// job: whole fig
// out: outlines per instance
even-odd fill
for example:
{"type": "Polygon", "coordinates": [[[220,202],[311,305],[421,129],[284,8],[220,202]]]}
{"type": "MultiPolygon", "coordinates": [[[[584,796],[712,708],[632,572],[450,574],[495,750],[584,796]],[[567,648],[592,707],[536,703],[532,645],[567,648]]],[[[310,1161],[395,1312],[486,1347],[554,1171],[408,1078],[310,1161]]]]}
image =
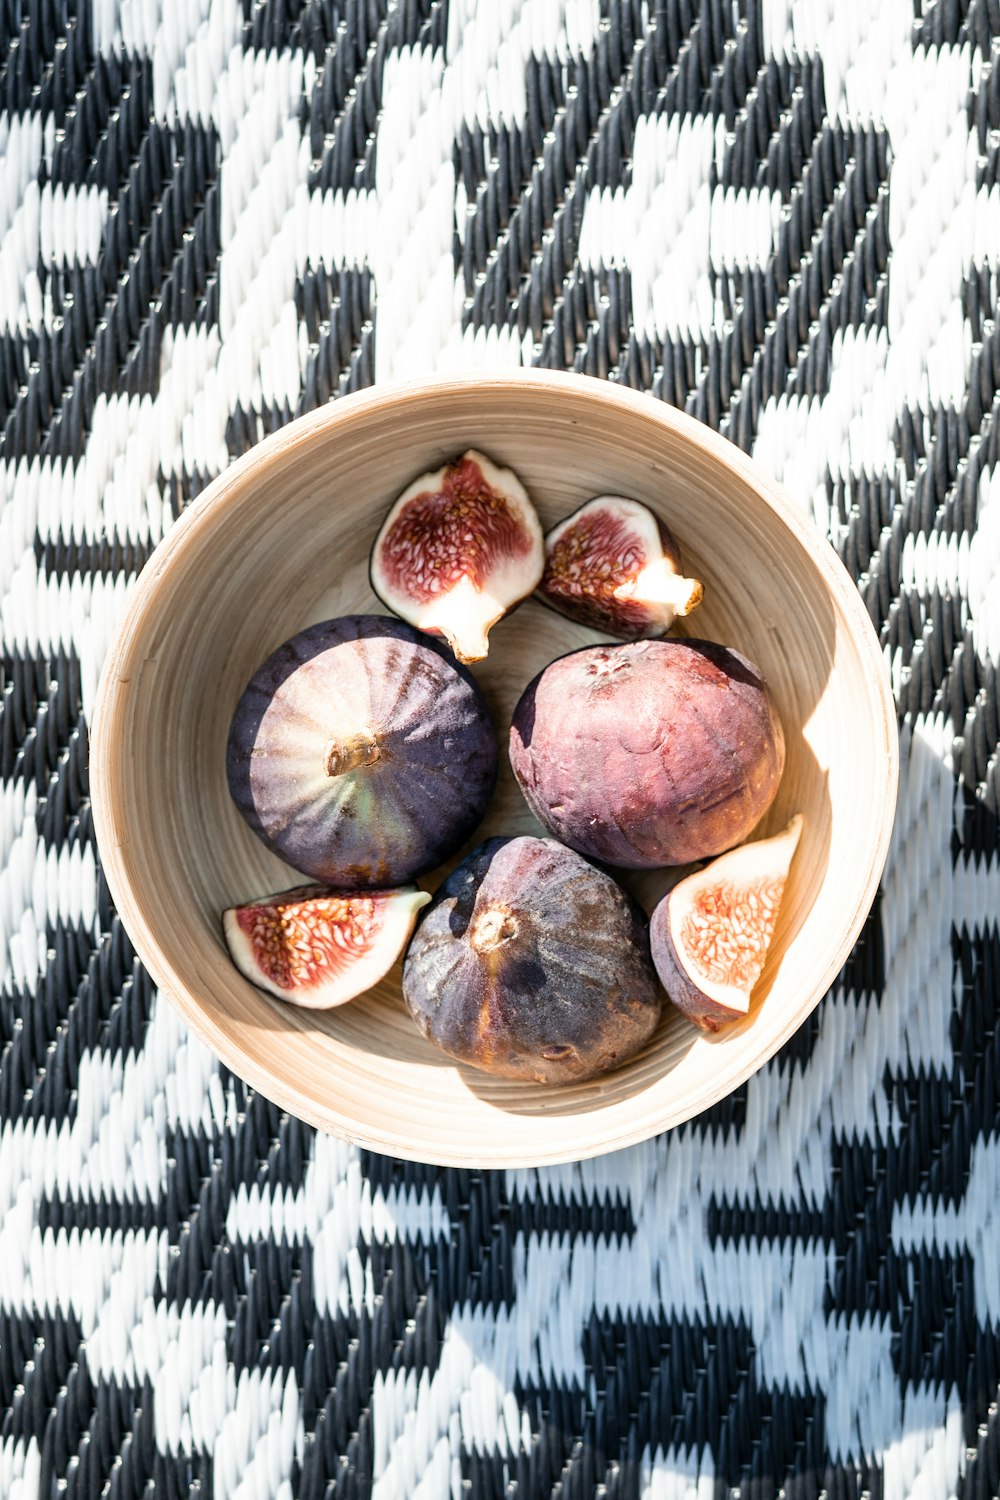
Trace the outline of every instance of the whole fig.
{"type": "Polygon", "coordinates": [[[403,991],[406,1004],[425,1035],[450,1056],[496,1075],[551,1084],[577,1082],[615,1067],[637,1052],[654,1032],[660,1013],[661,998],[650,956],[648,928],[641,910],[611,877],[552,839],[518,837],[491,839],[474,851],[448,878],[422,916],[403,963],[403,991]]]}
{"type": "Polygon", "coordinates": [[[552,662],[529,685],[515,709],[508,747],[512,768],[531,810],[552,834],[583,854],[619,867],[637,869],[689,863],[721,852],[742,841],[771,805],[782,774],[785,754],[782,728],[760,670],[732,649],[702,640],[648,640],[623,645],[586,647],[552,662]]]}
{"type": "Polygon", "coordinates": [[[482,694],[471,675],[447,656],[444,648],[400,621],[377,616],[350,616],[314,625],[285,643],[260,667],[244,691],[231,722],[227,755],[228,786],[238,808],[259,837],[287,862],[323,884],[346,890],[395,887],[430,869],[453,853],[477,826],[493,793],[497,769],[496,738],[482,694]]]}

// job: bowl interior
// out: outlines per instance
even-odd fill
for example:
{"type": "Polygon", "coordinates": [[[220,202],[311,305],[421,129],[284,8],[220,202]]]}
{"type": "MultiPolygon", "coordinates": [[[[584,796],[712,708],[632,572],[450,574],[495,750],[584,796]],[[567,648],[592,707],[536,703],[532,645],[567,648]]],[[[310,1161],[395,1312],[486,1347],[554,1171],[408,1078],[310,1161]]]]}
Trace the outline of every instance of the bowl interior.
{"type": "MultiPolygon", "coordinates": [[[[582,378],[539,376],[430,385],[351,398],[287,428],[227,472],[172,531],[145,573],[106,668],[93,734],[93,780],[99,839],[112,892],[141,958],[211,1047],[269,1097],[322,1127],[402,1157],[486,1166],[549,1162],[610,1150],[678,1123],[722,1097],[773,1054],[823,994],[861,927],[884,861],[894,801],[895,722],[875,639],[852,584],[831,551],[768,494],[745,458],[713,434],[656,403],[582,378]],[[620,492],[647,502],[667,522],[681,545],[687,571],[703,579],[706,595],[686,632],[734,645],[764,669],[787,733],[787,766],[778,799],[759,831],[772,832],[801,810],[806,820],[767,967],[748,1018],[710,1040],[667,1007],[656,1037],[639,1057],[602,1080],[554,1090],[502,1080],[451,1063],[424,1040],[402,1006],[398,969],[365,997],[329,1013],[299,1010],[272,1000],[240,977],[224,949],[220,917],[225,907],[302,881],[258,843],[229,800],[223,761],[230,717],[248,677],[279,643],[308,623],[350,612],[384,612],[367,583],[369,546],[390,502],[412,478],[471,445],[520,473],[547,527],[595,493],[620,492]]],[[[489,659],[476,669],[500,735],[503,771],[494,804],[474,842],[495,833],[540,832],[517,790],[504,755],[512,707],[534,673],[560,653],[599,638],[530,600],[493,630],[489,659]]],[[[649,909],[672,878],[660,872],[625,880],[649,909]]]]}

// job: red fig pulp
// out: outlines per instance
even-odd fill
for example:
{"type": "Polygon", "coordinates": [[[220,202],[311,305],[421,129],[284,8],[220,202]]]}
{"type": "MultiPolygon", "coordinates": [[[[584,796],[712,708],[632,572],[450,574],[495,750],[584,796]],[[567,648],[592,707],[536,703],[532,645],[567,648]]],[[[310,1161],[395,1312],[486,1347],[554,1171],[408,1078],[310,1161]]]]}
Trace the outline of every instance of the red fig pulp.
{"type": "Polygon", "coordinates": [[[543,571],[543,541],[540,523],[525,489],[512,471],[499,468],[479,452],[470,450],[456,460],[415,480],[394,503],[376,539],[371,556],[371,587],[389,608],[422,631],[445,638],[460,662],[471,662],[487,657],[489,630],[515,605],[534,591],[543,571]]]}
{"type": "Polygon", "coordinates": [[[432,898],[414,887],[349,894],[317,887],[302,887],[224,912],[224,934],[234,963],[249,980],[277,997],[310,1008],[332,1008],[353,999],[377,983],[399,958],[412,932],[418,910],[432,898]]]}
{"type": "Polygon", "coordinates": [[[449,877],[423,915],[408,950],[403,972],[404,1000],[425,1035],[449,1055],[498,1076],[548,1083],[577,1082],[619,1065],[642,1047],[656,1027],[662,1002],[650,958],[646,922],[640,909],[612,878],[554,840],[518,837],[492,839],[473,852],[449,877]]]}
{"type": "Polygon", "coordinates": [[[789,870],[804,823],[798,814],[779,835],[744,845],[721,856],[678,883],[657,906],[651,919],[651,949],[656,969],[671,1001],[699,1027],[710,1031],[747,1013],[751,994],[760,977],[774,932],[789,870]]]}
{"type": "Polygon", "coordinates": [[[621,645],[588,647],[554,661],[529,685],[515,709],[510,736],[510,762],[529,807],[550,832],[579,852],[609,864],[637,869],[689,863],[721,852],[744,840],[774,799],[784,766],[784,734],[760,671],[738,653],[705,641],[649,640],[621,645]]]}
{"type": "Polygon", "coordinates": [[[703,598],[702,583],[682,576],[679,551],[670,532],[648,508],[637,501],[617,496],[601,496],[584,504],[547,534],[545,541],[545,570],[537,592],[544,602],[576,621],[628,640],[665,635],[677,616],[688,615],[703,598]]]}
{"type": "Polygon", "coordinates": [[[475,680],[439,645],[400,621],[378,616],[349,616],[312,626],[285,643],[259,668],[245,690],[233,716],[227,750],[227,776],[233,801],[258,836],[287,862],[315,880],[346,890],[385,888],[405,882],[445,860],[470,835],[486,810],[497,776],[497,744],[485,702],[475,680]]]}

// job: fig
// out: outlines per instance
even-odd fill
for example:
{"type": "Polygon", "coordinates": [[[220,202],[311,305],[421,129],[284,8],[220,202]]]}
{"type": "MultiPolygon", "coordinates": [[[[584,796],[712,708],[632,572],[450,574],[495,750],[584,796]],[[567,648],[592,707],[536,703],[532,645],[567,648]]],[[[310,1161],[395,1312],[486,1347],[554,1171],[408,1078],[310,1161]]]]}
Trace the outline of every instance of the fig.
{"type": "Polygon", "coordinates": [[[309,1008],[332,1008],[357,997],[383,978],[400,956],[412,932],[418,910],[432,898],[414,887],[365,892],[344,892],[307,885],[226,911],[223,916],[224,935],[235,965],[251,982],[281,999],[309,1008]]]}
{"type": "Polygon", "coordinates": [[[644,504],[628,498],[606,495],[590,500],[556,526],[545,538],[545,569],[537,593],[543,601],[565,615],[588,626],[628,640],[661,636],[671,627],[676,617],[689,614],[701,601],[704,588],[699,581],[682,576],[679,550],[669,530],[644,504]]]}
{"type": "Polygon", "coordinates": [[[488,631],[511,609],[534,591],[542,575],[544,557],[541,525],[526,491],[513,471],[500,468],[473,449],[413,482],[396,501],[376,538],[371,557],[371,581],[374,592],[394,612],[424,632],[445,638],[459,661],[472,663],[488,656],[488,631]]]}
{"type": "Polygon", "coordinates": [[[471,674],[450,659],[443,647],[398,620],[360,614],[313,625],[279,647],[257,671],[243,693],[231,723],[227,753],[228,788],[240,812],[265,844],[299,871],[325,884],[348,891],[402,885],[454,853],[479,823],[491,796],[497,775],[497,743],[485,702],[471,674]]]}
{"type": "Polygon", "coordinates": [[[549,832],[583,854],[612,865],[636,870],[689,863],[721,852],[744,840],[774,800],[784,765],[784,734],[760,670],[736,652],[712,642],[689,640],[646,640],[632,643],[582,648],[551,663],[528,686],[515,709],[509,740],[510,762],[528,805],[549,832]]]}
{"type": "Polygon", "coordinates": [[[522,836],[491,839],[474,851],[447,879],[420,920],[404,961],[403,992],[406,1004],[426,1037],[454,1058],[501,1077],[555,1084],[580,1081],[617,1066],[639,1050],[655,1030],[662,1002],[650,956],[647,923],[640,909],[613,878],[554,840],[522,836]]]}
{"type": "Polygon", "coordinates": [[[651,918],[651,949],[657,971],[670,1000],[699,1027],[712,1032],[747,1013],[752,992],[760,976],[774,931],[790,865],[802,831],[803,817],[797,814],[780,834],[733,849],[679,882],[656,907],[651,918]]]}

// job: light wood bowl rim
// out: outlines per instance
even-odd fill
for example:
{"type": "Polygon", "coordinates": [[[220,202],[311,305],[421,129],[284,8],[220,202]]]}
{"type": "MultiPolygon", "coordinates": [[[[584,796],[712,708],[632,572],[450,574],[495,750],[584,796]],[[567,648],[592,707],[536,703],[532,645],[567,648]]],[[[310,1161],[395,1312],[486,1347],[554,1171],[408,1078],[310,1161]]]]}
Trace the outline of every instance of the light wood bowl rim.
{"type": "Polygon", "coordinates": [[[888,853],[894,818],[899,771],[898,731],[895,705],[879,641],[856,586],[829,542],[783,491],[742,450],[703,423],[645,393],[586,376],[542,369],[437,377],[378,385],[344,397],[292,422],[258,444],[215,478],[172,526],[142,570],[104,662],[91,725],[89,773],[95,830],[103,871],[118,914],[145,968],[195,1032],[223,1063],[278,1106],[322,1130],[372,1150],[404,1159],[467,1168],[483,1165],[459,1139],[432,1151],[415,1149],[406,1139],[343,1119],[332,1106],[324,1115],[299,1098],[291,1081],[213,1026],[208,1006],[179,982],[169,953],[154,936],[128,875],[122,850],[128,831],[118,825],[115,791],[128,750],[117,730],[124,715],[134,660],[166,572],[183,567],[186,551],[199,532],[240,501],[246,478],[313,441],[316,435],[367,413],[391,410],[407,403],[467,393],[471,386],[501,394],[533,389],[573,401],[581,397],[628,409],[702,452],[740,478],[790,532],[819,571],[870,668],[870,691],[880,711],[873,716],[884,734],[882,817],[872,831],[867,866],[852,909],[844,918],[841,940],[800,1006],[764,1047],[754,1044],[759,1028],[747,1028],[745,1055],[739,1066],[720,1070],[721,1081],[692,1107],[658,1121],[647,1120],[576,1148],[547,1146],[540,1117],[538,1149],[489,1156],[489,1168],[551,1165],[593,1157],[634,1144],[687,1121],[730,1094],[774,1056],[804,1022],[834,981],[856,942],[874,900],[888,853]]]}

